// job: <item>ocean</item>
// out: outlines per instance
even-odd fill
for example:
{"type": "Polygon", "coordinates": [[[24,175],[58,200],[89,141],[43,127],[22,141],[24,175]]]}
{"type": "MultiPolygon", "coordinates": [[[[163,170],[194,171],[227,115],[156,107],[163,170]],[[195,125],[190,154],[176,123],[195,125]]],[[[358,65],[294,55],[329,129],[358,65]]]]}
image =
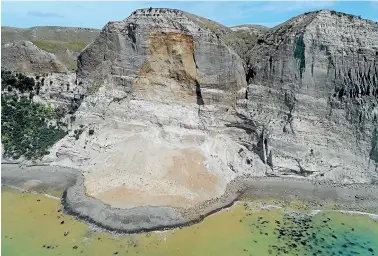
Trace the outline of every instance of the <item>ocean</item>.
{"type": "MultiPolygon", "coordinates": [[[[24,193],[8,188],[2,188],[2,234],[2,256],[13,256],[26,255],[30,256],[57,255],[126,255],[151,256],[190,255],[194,256],[209,255],[252,255],[256,256],[277,255],[378,255],[378,221],[366,215],[343,213],[326,209],[319,212],[303,209],[297,201],[283,207],[269,208],[261,208],[261,201],[253,200],[242,201],[227,209],[221,211],[206,218],[200,223],[187,227],[164,231],[127,235],[115,235],[107,232],[97,231],[84,223],[64,214],[59,201],[39,194],[24,193]]],[[[269,200],[269,204],[281,205],[279,201],[269,200]]]]}

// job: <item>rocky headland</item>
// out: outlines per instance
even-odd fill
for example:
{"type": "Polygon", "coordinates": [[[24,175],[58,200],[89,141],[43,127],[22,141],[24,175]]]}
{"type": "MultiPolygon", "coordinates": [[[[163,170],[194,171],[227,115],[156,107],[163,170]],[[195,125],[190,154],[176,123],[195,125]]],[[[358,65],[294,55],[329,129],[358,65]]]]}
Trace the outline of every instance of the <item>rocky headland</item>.
{"type": "MultiPolygon", "coordinates": [[[[231,204],[242,195],[264,193],[266,183],[272,191],[268,195],[289,191],[296,197],[339,200],[341,205],[351,204],[354,208],[375,208],[377,203],[378,159],[377,135],[378,55],[378,24],[358,17],[326,10],[303,14],[269,30],[259,27],[228,28],[211,21],[179,10],[150,8],[137,10],[123,21],[108,23],[91,43],[85,47],[78,57],[76,74],[53,74],[45,79],[40,93],[32,98],[41,104],[52,103],[68,109],[65,119],[67,135],[55,142],[46,156],[39,160],[18,159],[22,164],[40,164],[77,170],[76,184],[67,186],[62,202],[67,212],[104,228],[124,232],[135,232],[180,226],[196,222],[211,213],[231,204]]],[[[11,156],[3,157],[3,161],[12,160],[11,156]]]]}

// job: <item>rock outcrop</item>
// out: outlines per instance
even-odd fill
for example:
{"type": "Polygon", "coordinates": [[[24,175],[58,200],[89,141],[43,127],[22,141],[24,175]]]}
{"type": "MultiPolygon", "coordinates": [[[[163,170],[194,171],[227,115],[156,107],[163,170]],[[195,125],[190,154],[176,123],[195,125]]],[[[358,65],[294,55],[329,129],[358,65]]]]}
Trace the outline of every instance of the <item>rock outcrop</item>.
{"type": "Polygon", "coordinates": [[[190,18],[182,11],[166,9],[144,9],[135,11],[132,15],[123,21],[108,23],[93,43],[86,47],[79,57],[78,70],[77,74],[79,79],[92,79],[99,82],[106,78],[108,82],[124,86],[129,88],[141,78],[148,80],[151,84],[158,84],[165,80],[170,82],[181,83],[206,89],[220,89],[227,93],[235,92],[242,87],[246,85],[244,68],[240,59],[233,51],[229,49],[223,41],[209,29],[200,26],[190,18]]]}
{"type": "Polygon", "coordinates": [[[243,61],[214,33],[183,12],[169,9],[144,9],[136,11],[124,21],[108,23],[94,42],[86,47],[79,57],[77,77],[83,88],[87,88],[87,94],[76,114],[76,121],[72,133],[55,145],[50,158],[53,163],[83,169],[85,178],[84,183],[88,194],[114,206],[124,208],[146,205],[161,206],[167,205],[186,208],[195,206],[223,194],[229,182],[241,174],[264,175],[267,169],[257,155],[235,141],[232,137],[243,136],[245,131],[225,124],[237,122],[234,113],[234,107],[237,97],[243,97],[246,85],[243,61]]]}
{"type": "Polygon", "coordinates": [[[266,163],[270,159],[273,170],[277,175],[292,174],[334,180],[338,182],[371,182],[377,179],[376,164],[376,150],[374,136],[377,127],[378,67],[378,24],[355,16],[324,10],[298,16],[268,31],[266,35],[252,48],[251,67],[248,71],[247,78],[251,84],[248,87],[245,100],[239,102],[239,113],[259,124],[266,126],[266,142],[262,158],[266,163]]]}
{"type": "Polygon", "coordinates": [[[2,45],[1,51],[2,55],[1,59],[2,63],[2,67],[9,70],[22,72],[29,73],[49,73],[53,72],[55,73],[68,72],[67,68],[52,54],[40,49],[35,45],[31,42],[27,41],[18,41],[20,42],[10,43],[2,45]]]}

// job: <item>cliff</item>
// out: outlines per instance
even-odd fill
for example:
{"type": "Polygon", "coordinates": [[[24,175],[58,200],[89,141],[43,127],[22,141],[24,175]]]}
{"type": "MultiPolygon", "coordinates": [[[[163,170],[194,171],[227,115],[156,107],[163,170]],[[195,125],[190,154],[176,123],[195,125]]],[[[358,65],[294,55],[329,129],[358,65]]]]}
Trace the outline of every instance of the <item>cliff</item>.
{"type": "Polygon", "coordinates": [[[107,24],[93,43],[86,47],[80,55],[78,61],[78,78],[85,80],[101,80],[105,79],[109,82],[131,88],[138,78],[142,77],[153,84],[161,83],[161,80],[171,81],[209,89],[223,89],[224,93],[235,91],[246,85],[244,68],[241,59],[215,34],[209,29],[204,26],[200,26],[201,22],[193,22],[192,17],[181,11],[166,9],[145,9],[135,11],[131,16],[120,22],[112,22],[107,24]]]}
{"type": "Polygon", "coordinates": [[[94,41],[84,49],[79,58],[77,76],[87,94],[77,113],[76,128],[83,135],[77,140],[73,134],[56,144],[51,159],[56,163],[83,169],[85,174],[85,185],[89,194],[120,206],[127,204],[116,195],[132,198],[135,193],[142,194],[146,201],[126,202],[131,205],[154,204],[193,205],[223,193],[229,181],[243,175],[259,176],[264,175],[304,177],[315,180],[324,180],[342,183],[364,182],[368,183],[377,181],[375,132],[376,94],[376,23],[353,16],[327,11],[312,12],[294,18],[260,36],[251,49],[247,66],[225,42],[231,34],[229,29],[217,26],[211,30],[181,11],[166,9],[145,9],[136,11],[124,21],[108,23],[94,41]],[[246,78],[251,83],[246,86],[246,78]]]}
{"type": "MultiPolygon", "coordinates": [[[[70,77],[70,83],[66,86],[61,77],[48,77],[50,86],[41,90],[39,101],[45,102],[52,98],[64,105],[71,106],[69,133],[55,144],[42,162],[60,166],[72,167],[82,171],[83,177],[65,195],[65,205],[70,212],[104,225],[102,215],[117,215],[118,209],[112,212],[108,205],[122,209],[134,209],[127,213],[133,215],[145,206],[152,206],[147,213],[138,215],[138,219],[154,219],[149,228],[159,227],[160,215],[169,222],[173,212],[183,218],[182,211],[205,205],[225,205],[225,201],[213,204],[215,199],[224,198],[230,203],[242,188],[237,183],[249,176],[286,176],[320,182],[332,182],[339,183],[378,183],[377,108],[378,81],[377,72],[378,28],[376,23],[354,16],[326,10],[302,14],[255,37],[247,31],[234,31],[215,22],[177,10],[149,8],[135,11],[125,20],[107,24],[92,43],[85,47],[78,57],[77,78],[70,77]]],[[[203,207],[201,213],[208,213],[210,208],[203,207]]]]}
{"type": "MultiPolygon", "coordinates": [[[[144,205],[187,207],[193,206],[223,194],[228,183],[242,173],[252,173],[256,175],[263,175],[266,169],[259,159],[232,139],[244,130],[233,132],[234,128],[224,125],[234,119],[234,110],[235,100],[246,87],[245,72],[242,59],[212,31],[222,31],[222,26],[209,28],[212,24],[180,11],[168,9],[144,9],[136,11],[128,18],[120,22],[111,22],[106,25],[95,40],[83,50],[79,57],[77,75],[81,87],[87,90],[86,96],[76,114],[76,120],[72,132],[54,146],[49,158],[55,164],[63,165],[82,169],[85,177],[84,183],[88,194],[119,207],[130,207],[144,205]],[[81,135],[76,138],[74,133],[81,135]]],[[[231,31],[225,27],[225,31],[231,31]]]]}
{"type": "Polygon", "coordinates": [[[266,126],[269,137],[264,159],[269,156],[273,162],[272,167],[278,175],[291,173],[323,179],[334,179],[340,182],[369,182],[376,180],[376,147],[375,136],[377,124],[378,54],[378,23],[350,15],[324,10],[300,15],[268,31],[251,50],[250,68],[247,75],[250,84],[247,91],[247,99],[240,103],[240,112],[248,118],[266,126]]]}

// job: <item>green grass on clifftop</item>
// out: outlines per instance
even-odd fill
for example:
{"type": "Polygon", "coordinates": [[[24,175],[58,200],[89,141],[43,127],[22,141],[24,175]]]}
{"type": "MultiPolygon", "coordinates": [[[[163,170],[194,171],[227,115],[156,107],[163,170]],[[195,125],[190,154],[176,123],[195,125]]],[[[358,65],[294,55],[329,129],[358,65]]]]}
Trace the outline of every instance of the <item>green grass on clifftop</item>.
{"type": "Polygon", "coordinates": [[[46,26],[27,28],[20,28],[1,26],[1,44],[25,40],[33,42],[39,48],[53,54],[71,71],[76,70],[76,59],[82,49],[91,42],[92,42],[99,32],[99,30],[95,29],[68,27],[62,27],[46,26]]]}
{"type": "Polygon", "coordinates": [[[72,41],[67,43],[66,44],[68,49],[72,50],[73,51],[81,51],[86,47],[87,43],[83,41],[72,41]]]}
{"type": "Polygon", "coordinates": [[[80,52],[87,45],[86,42],[82,41],[61,42],[57,41],[40,41],[36,40],[38,41],[32,41],[35,45],[44,50],[51,53],[59,53],[59,51],[64,51],[68,49],[72,51],[80,52]]]}
{"type": "Polygon", "coordinates": [[[81,51],[88,44],[84,41],[75,41],[65,42],[49,40],[50,41],[42,40],[35,40],[37,41],[32,41],[36,46],[43,50],[53,54],[63,63],[64,63],[66,67],[70,70],[76,69],[76,57],[72,57],[78,55],[81,51]],[[71,57],[67,52],[67,50],[71,51],[71,57]]]}
{"type": "Polygon", "coordinates": [[[65,50],[64,45],[64,43],[55,41],[32,41],[33,43],[41,49],[48,52],[52,53],[56,53],[60,51],[64,51],[65,50]]]}

